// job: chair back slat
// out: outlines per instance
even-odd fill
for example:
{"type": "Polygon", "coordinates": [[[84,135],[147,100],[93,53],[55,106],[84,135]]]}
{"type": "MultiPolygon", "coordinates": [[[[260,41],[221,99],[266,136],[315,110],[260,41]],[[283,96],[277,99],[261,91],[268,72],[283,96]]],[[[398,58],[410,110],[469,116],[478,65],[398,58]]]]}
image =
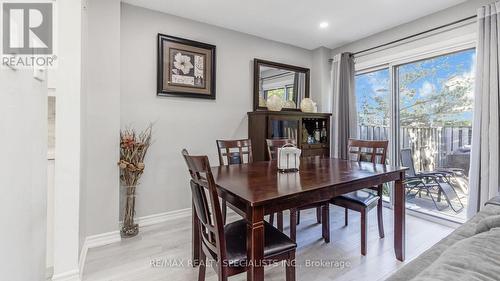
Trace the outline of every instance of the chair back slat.
{"type": "Polygon", "coordinates": [[[267,151],[268,159],[271,160],[275,160],[277,157],[277,153],[278,149],[286,144],[291,144],[296,145],[296,140],[294,139],[283,138],[279,139],[266,139],[267,151]]]}
{"type": "Polygon", "coordinates": [[[377,141],[365,140],[349,139],[348,146],[348,150],[350,154],[354,156],[356,161],[362,161],[371,162],[375,164],[385,164],[387,155],[388,144],[388,140],[377,141]]]}
{"type": "Polygon", "coordinates": [[[191,187],[193,204],[195,208],[197,217],[201,225],[200,230],[201,241],[209,250],[215,254],[217,259],[225,260],[226,256],[226,246],[224,234],[224,226],[221,208],[215,182],[210,168],[210,164],[207,156],[190,156],[185,148],[182,153],[191,176],[191,187]],[[207,199],[206,192],[209,195],[207,199]]]}
{"type": "Polygon", "coordinates": [[[210,216],[210,211],[208,208],[208,204],[209,206],[207,199],[206,194],[204,190],[200,189],[196,182],[193,180],[190,181],[194,206],[199,219],[204,225],[210,225],[212,224],[210,216]]]}
{"type": "Polygon", "coordinates": [[[219,157],[219,163],[221,166],[226,165],[240,164],[249,163],[253,162],[252,149],[251,139],[243,139],[241,140],[217,140],[218,153],[219,157]],[[246,155],[246,160],[244,159],[246,155]]]}
{"type": "Polygon", "coordinates": [[[404,148],[406,149],[401,149],[400,154],[401,158],[401,162],[402,166],[407,167],[408,167],[408,170],[406,170],[406,175],[412,177],[414,177],[416,174],[412,153],[412,150],[409,148],[404,148]]]}

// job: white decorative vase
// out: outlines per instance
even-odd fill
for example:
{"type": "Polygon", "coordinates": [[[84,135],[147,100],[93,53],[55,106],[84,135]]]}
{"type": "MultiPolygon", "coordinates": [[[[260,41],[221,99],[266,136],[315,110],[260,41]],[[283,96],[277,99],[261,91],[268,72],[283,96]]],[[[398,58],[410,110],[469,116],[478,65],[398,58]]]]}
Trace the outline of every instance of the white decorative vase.
{"type": "Polygon", "coordinates": [[[301,111],[304,112],[309,113],[313,113],[315,108],[315,104],[312,99],[309,98],[305,98],[301,101],[300,105],[301,111]]]}
{"type": "Polygon", "coordinates": [[[285,102],[283,107],[286,108],[296,109],[296,105],[294,101],[292,100],[289,100],[285,101],[285,102]]]}
{"type": "Polygon", "coordinates": [[[266,103],[268,110],[273,111],[281,111],[282,107],[283,109],[284,102],[282,98],[278,96],[274,95],[272,95],[272,96],[268,98],[266,103]]]}

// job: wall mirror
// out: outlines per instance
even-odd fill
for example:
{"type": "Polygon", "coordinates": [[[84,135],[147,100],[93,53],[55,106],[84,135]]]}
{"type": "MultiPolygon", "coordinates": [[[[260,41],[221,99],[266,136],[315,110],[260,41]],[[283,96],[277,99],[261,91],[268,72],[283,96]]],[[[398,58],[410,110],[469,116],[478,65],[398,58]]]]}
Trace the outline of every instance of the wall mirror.
{"type": "Polygon", "coordinates": [[[254,110],[267,110],[266,102],[269,97],[275,94],[284,100],[284,105],[283,110],[300,110],[300,103],[303,98],[309,98],[310,73],[310,69],[306,68],[279,63],[257,59],[254,59],[254,110]]]}

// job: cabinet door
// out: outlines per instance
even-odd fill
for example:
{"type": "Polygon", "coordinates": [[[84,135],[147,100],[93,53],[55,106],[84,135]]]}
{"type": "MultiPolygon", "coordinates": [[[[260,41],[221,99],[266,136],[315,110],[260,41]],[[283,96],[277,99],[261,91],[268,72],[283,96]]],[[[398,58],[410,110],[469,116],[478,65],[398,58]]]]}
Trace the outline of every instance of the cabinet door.
{"type": "Polygon", "coordinates": [[[281,138],[294,139],[298,144],[299,142],[300,122],[300,118],[293,117],[277,116],[270,115],[268,118],[268,138],[271,139],[283,139],[281,138]]]}

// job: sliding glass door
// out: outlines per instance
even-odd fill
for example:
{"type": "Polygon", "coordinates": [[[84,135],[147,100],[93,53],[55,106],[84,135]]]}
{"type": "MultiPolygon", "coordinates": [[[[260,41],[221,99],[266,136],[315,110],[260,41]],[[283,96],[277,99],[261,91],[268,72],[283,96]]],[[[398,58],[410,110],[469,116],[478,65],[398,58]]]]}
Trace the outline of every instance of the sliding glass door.
{"type": "Polygon", "coordinates": [[[397,66],[395,70],[396,74],[396,87],[399,100],[399,148],[401,152],[401,160],[405,166],[412,166],[416,173],[414,180],[408,184],[407,206],[411,209],[442,217],[461,220],[465,220],[468,189],[468,182],[467,177],[469,168],[472,131],[473,85],[474,76],[473,72],[475,49],[470,49],[425,59],[397,66]]]}
{"type": "MultiPolygon", "coordinates": [[[[391,149],[389,155],[389,163],[401,163],[412,168],[408,175],[413,177],[407,184],[407,207],[413,210],[457,221],[464,220],[468,193],[468,175],[472,129],[472,114],[475,49],[468,49],[426,57],[422,56],[417,60],[408,60],[403,63],[390,63],[384,66],[359,72],[356,76],[356,98],[358,121],[358,138],[370,140],[389,140],[391,149]]],[[[391,199],[390,188],[386,188],[386,201],[391,199]]]]}

